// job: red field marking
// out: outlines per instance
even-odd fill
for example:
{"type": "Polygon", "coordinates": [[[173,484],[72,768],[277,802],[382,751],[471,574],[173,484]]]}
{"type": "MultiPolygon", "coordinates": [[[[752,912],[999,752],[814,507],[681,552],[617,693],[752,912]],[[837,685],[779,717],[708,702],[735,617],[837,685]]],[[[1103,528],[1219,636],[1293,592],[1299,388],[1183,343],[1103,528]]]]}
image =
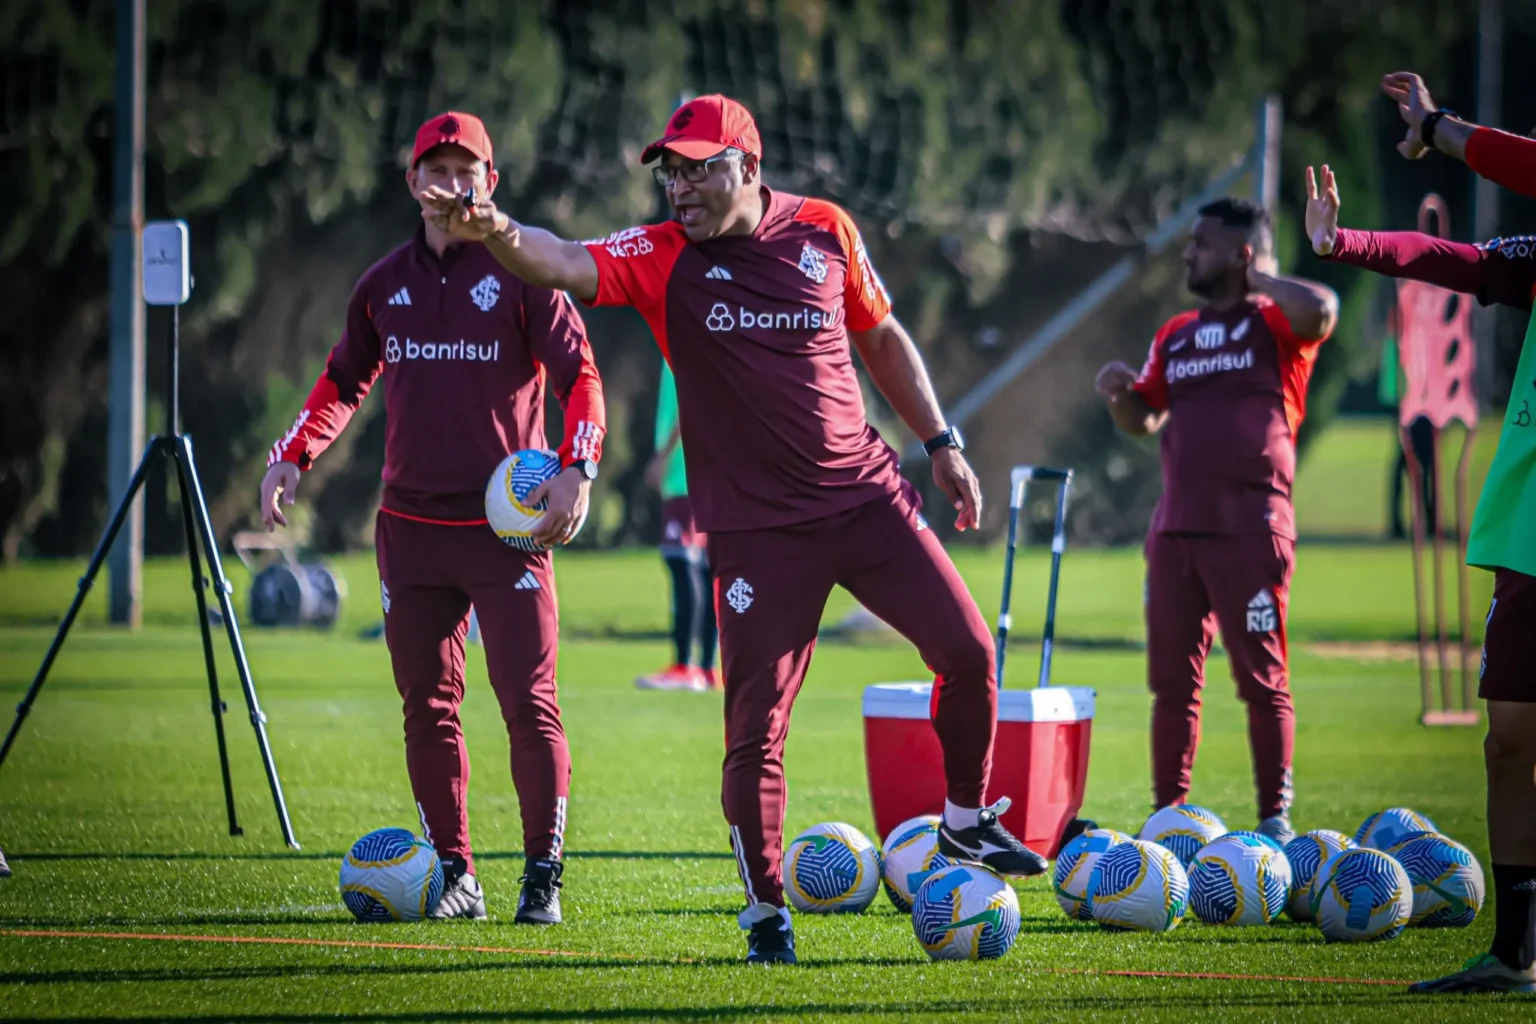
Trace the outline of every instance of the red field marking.
{"type": "MultiPolygon", "coordinates": [[[[0,935],[41,938],[75,938],[210,943],[316,946],[321,947],[509,954],[554,957],[608,958],[641,961],[658,959],[634,954],[618,953],[593,953],[576,951],[369,941],[363,940],[334,940],[288,937],[256,936],[227,936],[118,932],[0,929],[0,935]]],[[[690,963],[694,961],[683,959],[669,962],[690,963]]]]}
{"type": "Polygon", "coordinates": [[[1341,985],[1353,984],[1383,986],[1408,986],[1410,982],[1387,979],[1257,975],[1202,972],[1096,969],[1040,968],[1045,973],[1080,975],[1101,975],[1122,977],[1191,980],[1214,980],[1264,982],[1284,982],[1341,985]]]}

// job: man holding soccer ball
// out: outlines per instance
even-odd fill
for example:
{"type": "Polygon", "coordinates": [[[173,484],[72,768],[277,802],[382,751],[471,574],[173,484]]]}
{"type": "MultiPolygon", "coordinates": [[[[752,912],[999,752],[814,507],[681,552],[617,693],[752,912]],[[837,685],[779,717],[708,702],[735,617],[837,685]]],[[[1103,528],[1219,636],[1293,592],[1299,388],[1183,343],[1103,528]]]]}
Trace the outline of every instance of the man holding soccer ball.
{"type": "Polygon", "coordinates": [[[760,134],[745,107],[713,94],[693,100],[675,111],[663,136],[643,152],[676,215],[665,224],[630,228],[600,240],[577,244],[515,222],[486,199],[468,210],[441,188],[423,193],[440,229],[483,242],[501,264],[522,277],[598,305],[632,305],[643,315],[674,372],[696,525],[708,535],[724,667],[726,726],[723,804],[748,904],[738,921],[748,932],[748,962],[795,962],[793,934],[784,902],[780,865],[785,792],[782,756],[792,704],[807,671],[825,599],[840,584],[915,644],[936,675],[932,718],[944,755],[948,793],[940,842],[945,856],[982,862],[1003,874],[1038,874],[1046,862],[1007,832],[996,818],[1005,805],[983,806],[996,721],[996,684],[991,633],[898,472],[896,455],[868,424],[850,350],[856,347],[872,378],[933,459],[934,479],[953,503],[961,530],[977,526],[981,495],[956,431],[947,426],[916,348],[895,317],[851,217],[831,203],[770,190],[762,183],[760,134]]]}
{"type": "MultiPolygon", "coordinates": [[[[465,244],[438,224],[430,204],[421,203],[423,221],[413,239],[371,267],[355,285],[341,338],[291,430],[273,446],[261,491],[262,519],[269,530],[286,522],[281,505],[293,503],[301,474],[335,440],[381,374],[387,415],[383,498],[375,529],[386,637],[404,712],[407,767],[422,823],[445,868],[445,889],[432,918],[486,918],[486,899],[474,871],[467,816],[468,757],[458,713],[464,690],[465,640],[471,604],[480,623],[489,675],[510,737],[512,775],[520,804],[527,862],[516,918],[519,923],[558,924],[570,762],[556,691],[557,603],[549,548],[570,541],[584,517],[605,431],[603,392],[581,319],[565,295],[533,285],[506,271],[483,246],[465,244]],[[528,504],[549,503],[533,539],[547,550],[527,554],[501,543],[486,523],[484,494],[493,471],[510,452],[546,446],[542,411],[547,386],[565,411],[565,437],[559,453],[564,470],[529,495],[528,504]]],[[[498,182],[490,139],[478,117],[450,111],[420,126],[406,179],[413,200],[426,190],[460,204],[488,199],[498,182]]]]}

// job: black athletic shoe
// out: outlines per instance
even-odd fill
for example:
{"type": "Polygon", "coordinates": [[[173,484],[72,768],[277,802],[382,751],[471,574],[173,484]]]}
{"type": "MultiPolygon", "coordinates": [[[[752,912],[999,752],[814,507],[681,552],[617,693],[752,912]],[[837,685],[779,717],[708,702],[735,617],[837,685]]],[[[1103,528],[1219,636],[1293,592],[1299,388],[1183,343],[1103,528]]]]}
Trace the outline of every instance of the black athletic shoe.
{"type": "Polygon", "coordinates": [[[563,861],[556,859],[528,860],[521,880],[522,886],[517,911],[514,919],[517,923],[541,925],[559,924],[563,921],[559,891],[562,886],[563,861]]]}
{"type": "Polygon", "coordinates": [[[0,851],[0,878],[11,877],[11,871],[4,857],[3,851],[0,851]]]}
{"type": "Polygon", "coordinates": [[[1049,866],[1046,859],[1023,844],[1000,823],[999,816],[1011,806],[1010,798],[1004,797],[990,807],[980,809],[978,825],[962,829],[953,829],[942,822],[939,831],[939,852],[951,861],[976,862],[1002,875],[1031,876],[1044,873],[1049,866]]]}
{"type": "Polygon", "coordinates": [[[436,920],[466,919],[471,920],[483,920],[487,918],[487,910],[484,892],[473,874],[464,873],[446,882],[443,893],[437,904],[428,915],[429,919],[436,920]]]}
{"type": "Polygon", "coordinates": [[[746,962],[750,964],[797,964],[793,928],[786,915],[781,912],[753,924],[749,930],[746,962]]]}

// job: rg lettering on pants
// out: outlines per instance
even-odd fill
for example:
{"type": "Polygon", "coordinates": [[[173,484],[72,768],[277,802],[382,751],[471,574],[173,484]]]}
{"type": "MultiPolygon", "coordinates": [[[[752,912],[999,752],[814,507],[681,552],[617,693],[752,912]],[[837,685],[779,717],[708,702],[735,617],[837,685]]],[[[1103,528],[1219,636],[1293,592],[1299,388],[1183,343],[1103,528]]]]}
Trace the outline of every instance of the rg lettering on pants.
{"type": "Polygon", "coordinates": [[[1228,655],[1239,698],[1246,704],[1259,820],[1287,811],[1292,799],[1291,770],[1295,723],[1288,683],[1285,620],[1294,561],[1294,541],[1270,532],[1224,535],[1150,533],[1146,545],[1146,607],[1148,682],[1154,698],[1152,717],[1152,769],[1155,806],[1183,802],[1189,791],[1199,738],[1205,667],[1217,627],[1228,655]]]}
{"type": "Polygon", "coordinates": [[[483,640],[489,677],[509,736],[512,778],[521,809],[525,853],[530,859],[561,855],[570,777],[570,758],[559,710],[555,677],[558,623],[555,585],[550,554],[524,554],[502,543],[487,526],[433,525],[380,511],[375,527],[386,642],[403,705],[407,769],[424,826],[440,856],[462,858],[473,872],[467,805],[470,762],[458,712],[464,695],[465,641],[471,604],[475,610],[483,640]]]}
{"type": "Polygon", "coordinates": [[[722,787],[723,805],[748,902],[784,906],[781,867],[786,790],[782,759],[792,706],[808,669],[826,599],[835,585],[843,586],[868,609],[912,642],[936,676],[931,717],[943,751],[948,799],[963,807],[980,807],[990,771],[997,705],[994,649],[989,629],[953,564],[906,495],[877,500],[834,515],[790,527],[709,534],[724,678],[726,748],[722,787]]]}

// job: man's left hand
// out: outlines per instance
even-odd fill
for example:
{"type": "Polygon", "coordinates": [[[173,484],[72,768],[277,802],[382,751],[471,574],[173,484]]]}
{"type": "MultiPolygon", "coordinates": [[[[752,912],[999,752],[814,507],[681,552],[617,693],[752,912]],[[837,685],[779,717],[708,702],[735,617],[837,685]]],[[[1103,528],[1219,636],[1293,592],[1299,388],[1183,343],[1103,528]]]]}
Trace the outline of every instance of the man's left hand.
{"type": "Polygon", "coordinates": [[[1425,118],[1438,109],[1422,79],[1417,74],[1410,72],[1394,72],[1382,77],[1382,92],[1397,103],[1401,117],[1407,126],[1405,137],[1395,148],[1407,159],[1420,159],[1427,151],[1422,140],[1422,127],[1425,118]]]}
{"type": "Polygon", "coordinates": [[[978,528],[982,505],[982,498],[978,480],[962,453],[954,448],[941,448],[932,454],[934,481],[950,500],[957,513],[956,528],[962,532],[967,529],[978,528]]]}
{"type": "Polygon", "coordinates": [[[532,505],[547,499],[548,504],[543,517],[532,534],[532,539],[546,549],[570,543],[584,520],[588,508],[591,482],[576,469],[567,468],[555,477],[536,488],[528,497],[527,504],[532,505]]]}

